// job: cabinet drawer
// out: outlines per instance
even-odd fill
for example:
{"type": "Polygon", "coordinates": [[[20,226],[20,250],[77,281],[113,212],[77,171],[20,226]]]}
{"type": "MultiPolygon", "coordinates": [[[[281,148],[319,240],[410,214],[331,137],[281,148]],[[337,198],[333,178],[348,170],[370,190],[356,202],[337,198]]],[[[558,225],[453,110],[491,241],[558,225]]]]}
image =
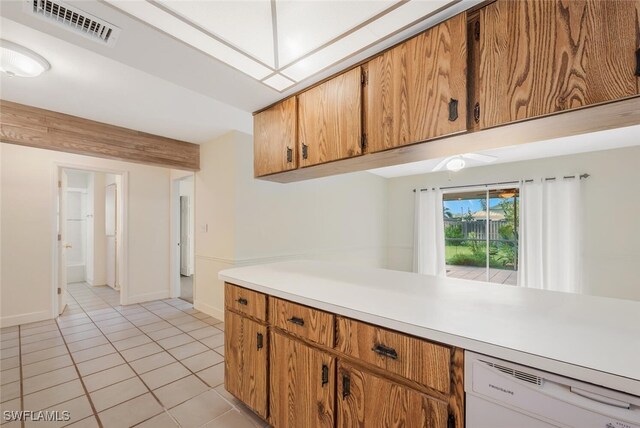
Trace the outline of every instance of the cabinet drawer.
{"type": "Polygon", "coordinates": [[[227,283],[225,283],[225,307],[255,319],[266,321],[266,314],[267,298],[264,294],[250,290],[227,283]]]}
{"type": "Polygon", "coordinates": [[[439,345],[420,339],[346,318],[336,317],[336,347],[339,351],[420,384],[434,389],[444,393],[449,393],[450,387],[451,348],[439,345]]]}
{"type": "Polygon", "coordinates": [[[334,316],[331,314],[287,301],[271,297],[269,300],[269,316],[271,324],[295,335],[332,348],[334,344],[334,316]]]}

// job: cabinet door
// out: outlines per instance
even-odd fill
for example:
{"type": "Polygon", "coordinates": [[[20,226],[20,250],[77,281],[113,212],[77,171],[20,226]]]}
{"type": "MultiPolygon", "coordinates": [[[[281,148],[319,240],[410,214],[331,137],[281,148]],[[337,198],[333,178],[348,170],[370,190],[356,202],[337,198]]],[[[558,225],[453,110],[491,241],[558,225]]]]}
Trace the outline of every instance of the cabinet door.
{"type": "Polygon", "coordinates": [[[375,152],[422,141],[466,130],[467,92],[466,86],[467,60],[466,14],[462,13],[397,46],[370,61],[367,65],[366,131],[368,151],[375,152]]]}
{"type": "Polygon", "coordinates": [[[369,373],[340,362],[338,368],[337,421],[337,428],[369,427],[446,428],[448,419],[447,404],[388,380],[369,373]]]}
{"type": "Polygon", "coordinates": [[[267,327],[227,310],[225,314],[225,389],[238,398],[263,418],[267,418],[267,369],[268,365],[267,327]]]}
{"type": "Polygon", "coordinates": [[[304,167],[359,155],[362,153],[361,146],[361,69],[357,67],[311,89],[297,96],[299,105],[298,111],[299,143],[301,155],[301,166],[304,167]]]}
{"type": "Polygon", "coordinates": [[[312,348],[297,340],[292,339],[280,333],[271,332],[271,349],[270,370],[272,382],[270,384],[270,424],[276,428],[325,427],[333,427],[334,423],[335,360],[331,355],[312,348]]]}
{"type": "Polygon", "coordinates": [[[477,41],[479,48],[477,69],[478,77],[477,98],[479,110],[478,125],[482,128],[631,96],[638,94],[638,78],[636,74],[636,51],[639,47],[638,26],[640,19],[640,0],[603,1],[599,0],[525,0],[519,1],[499,0],[480,10],[477,41]]]}
{"type": "Polygon", "coordinates": [[[254,175],[257,177],[285,171],[297,168],[296,120],[296,97],[291,97],[254,116],[254,175]]]}

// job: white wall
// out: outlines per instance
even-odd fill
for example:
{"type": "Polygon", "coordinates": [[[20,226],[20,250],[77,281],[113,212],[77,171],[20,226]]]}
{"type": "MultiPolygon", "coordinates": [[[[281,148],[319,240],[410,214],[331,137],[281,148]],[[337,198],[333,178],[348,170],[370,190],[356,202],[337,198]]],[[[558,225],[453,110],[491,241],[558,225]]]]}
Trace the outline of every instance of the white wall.
{"type": "Polygon", "coordinates": [[[223,285],[217,278],[218,271],[228,267],[292,259],[321,259],[352,262],[365,265],[383,267],[386,262],[386,214],[387,180],[365,172],[287,184],[274,183],[253,178],[253,159],[252,136],[234,131],[201,147],[201,171],[196,174],[196,248],[195,307],[218,317],[223,317],[223,285]]]}
{"type": "Polygon", "coordinates": [[[494,165],[465,169],[457,173],[444,172],[389,179],[388,219],[388,268],[410,271],[412,266],[414,194],[411,189],[422,187],[464,185],[515,180],[523,178],[548,177],[587,173],[593,175],[583,183],[584,240],[583,245],[585,292],[589,294],[640,300],[640,286],[635,267],[640,259],[640,191],[638,187],[640,180],[640,146],[628,148],[528,161],[494,165]]]}
{"type": "Polygon", "coordinates": [[[108,169],[128,173],[128,251],[125,255],[128,266],[127,288],[123,298],[129,303],[169,297],[169,243],[170,169],[162,168],[108,160],[1,143],[0,147],[1,161],[0,181],[1,207],[1,256],[0,271],[1,315],[0,322],[4,326],[51,318],[53,313],[53,259],[56,193],[55,188],[55,163],[90,169],[108,169]]]}

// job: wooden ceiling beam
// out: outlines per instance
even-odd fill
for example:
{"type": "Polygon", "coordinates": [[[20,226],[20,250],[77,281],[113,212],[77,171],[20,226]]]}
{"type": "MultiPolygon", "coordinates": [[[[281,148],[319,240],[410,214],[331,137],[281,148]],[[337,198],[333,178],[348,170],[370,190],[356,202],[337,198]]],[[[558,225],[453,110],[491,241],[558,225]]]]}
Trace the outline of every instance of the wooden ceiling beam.
{"type": "Polygon", "coordinates": [[[198,171],[200,167],[200,149],[199,145],[137,131],[12,102],[0,100],[0,142],[14,144],[104,158],[193,171],[198,171]]]}

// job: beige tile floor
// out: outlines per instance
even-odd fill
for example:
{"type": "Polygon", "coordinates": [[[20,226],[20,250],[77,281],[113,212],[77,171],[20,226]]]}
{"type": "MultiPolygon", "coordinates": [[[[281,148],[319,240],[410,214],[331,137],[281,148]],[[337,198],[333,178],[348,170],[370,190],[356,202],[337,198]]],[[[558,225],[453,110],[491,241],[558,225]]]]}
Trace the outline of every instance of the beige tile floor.
{"type": "Polygon", "coordinates": [[[120,307],[118,292],[108,287],[91,287],[83,283],[69,285],[70,300],[64,313],[58,319],[5,328],[0,332],[0,403],[2,428],[42,426],[105,427],[219,427],[248,428],[265,427],[265,423],[224,390],[224,323],[194,309],[193,305],[178,298],[120,307]],[[69,411],[71,419],[66,422],[47,422],[26,420],[22,423],[4,421],[4,410],[48,410],[69,411]]]}

